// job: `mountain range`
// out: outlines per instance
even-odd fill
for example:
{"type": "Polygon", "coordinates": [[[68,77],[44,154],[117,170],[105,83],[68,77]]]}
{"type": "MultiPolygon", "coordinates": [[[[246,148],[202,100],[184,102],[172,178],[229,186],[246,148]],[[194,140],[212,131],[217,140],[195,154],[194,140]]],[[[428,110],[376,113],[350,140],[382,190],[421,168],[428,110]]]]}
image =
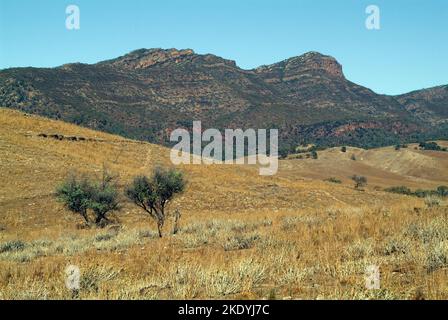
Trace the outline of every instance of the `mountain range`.
{"type": "Polygon", "coordinates": [[[397,96],[381,95],[346,79],[341,65],[332,57],[315,52],[311,52],[276,63],[249,70],[240,69],[235,62],[210,54],[196,54],[193,50],[161,49],[140,49],[120,57],[94,64],[71,63],[54,68],[15,68],[0,70],[0,106],[62,120],[94,129],[122,135],[126,137],[168,145],[170,132],[179,126],[190,130],[193,121],[202,120],[202,128],[279,128],[281,148],[290,149],[302,143],[315,143],[322,146],[349,145],[367,148],[423,140],[448,138],[448,85],[421,90],[397,96]]]}

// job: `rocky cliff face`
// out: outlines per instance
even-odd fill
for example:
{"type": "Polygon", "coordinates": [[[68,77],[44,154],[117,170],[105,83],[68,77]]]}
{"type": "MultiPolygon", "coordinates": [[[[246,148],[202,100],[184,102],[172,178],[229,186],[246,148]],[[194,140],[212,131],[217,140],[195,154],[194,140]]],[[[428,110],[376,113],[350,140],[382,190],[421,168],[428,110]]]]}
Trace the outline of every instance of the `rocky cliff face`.
{"type": "Polygon", "coordinates": [[[337,79],[344,79],[342,67],[333,57],[323,55],[316,52],[310,52],[301,56],[288,59],[279,63],[266,66],[262,66],[256,69],[255,72],[262,77],[266,82],[273,83],[288,82],[298,80],[303,77],[320,74],[324,76],[333,77],[337,79]]]}
{"type": "Polygon", "coordinates": [[[99,64],[108,64],[114,67],[137,70],[135,69],[144,69],[148,68],[157,64],[168,63],[177,63],[181,62],[185,58],[194,55],[193,50],[189,49],[182,50],[172,49],[167,50],[159,49],[141,49],[132,52],[122,57],[109,61],[104,62],[99,64]]]}
{"type": "Polygon", "coordinates": [[[332,57],[313,52],[252,70],[242,70],[234,62],[211,54],[199,55],[188,49],[140,49],[118,58],[91,65],[83,64],[69,64],[55,69],[25,68],[14,68],[0,71],[0,105],[67,121],[129,137],[160,143],[167,143],[170,130],[179,127],[189,128],[194,120],[202,120],[204,127],[225,128],[279,128],[282,140],[292,144],[302,141],[330,144],[349,143],[355,145],[366,145],[366,141],[372,141],[371,146],[420,137],[439,137],[448,133],[445,127],[434,128],[433,123],[444,123],[448,117],[448,98],[446,86],[395,97],[379,95],[368,89],[350,82],[344,77],[342,66],[332,57]]]}

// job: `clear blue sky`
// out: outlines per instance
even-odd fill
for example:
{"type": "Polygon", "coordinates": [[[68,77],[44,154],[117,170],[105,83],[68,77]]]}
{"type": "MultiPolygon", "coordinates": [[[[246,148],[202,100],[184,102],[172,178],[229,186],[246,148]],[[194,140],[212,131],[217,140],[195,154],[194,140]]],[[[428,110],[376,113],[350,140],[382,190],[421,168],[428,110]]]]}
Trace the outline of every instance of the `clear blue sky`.
{"type": "Polygon", "coordinates": [[[380,93],[395,94],[437,85],[448,84],[448,0],[282,0],[128,0],[124,1],[112,0],[0,0],[0,69],[20,66],[51,67],[70,62],[92,63],[118,56],[139,48],[191,48],[200,53],[211,53],[236,61],[239,66],[246,69],[275,62],[310,51],[317,51],[334,56],[343,66],[346,77],[352,81],[368,87],[380,93]],[[65,7],[70,4],[78,5],[81,12],[81,30],[71,32],[65,28],[65,7]],[[369,30],[365,29],[366,7],[371,4],[378,5],[381,11],[381,30],[369,30]]]}

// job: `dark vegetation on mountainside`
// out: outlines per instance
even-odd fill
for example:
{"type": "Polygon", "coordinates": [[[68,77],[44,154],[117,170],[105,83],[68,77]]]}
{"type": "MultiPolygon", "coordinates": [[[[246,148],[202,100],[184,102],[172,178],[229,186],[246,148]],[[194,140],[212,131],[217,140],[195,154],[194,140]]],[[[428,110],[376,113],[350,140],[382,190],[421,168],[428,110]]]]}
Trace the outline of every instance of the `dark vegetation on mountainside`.
{"type": "Polygon", "coordinates": [[[170,133],[175,128],[182,127],[191,130],[192,120],[201,120],[203,129],[210,128],[278,128],[280,132],[280,149],[282,154],[288,153],[299,144],[312,143],[321,146],[350,145],[366,148],[448,138],[448,85],[397,96],[381,95],[347,80],[344,76],[341,65],[332,57],[312,52],[277,63],[250,70],[242,70],[234,62],[210,54],[200,55],[190,50],[141,49],[115,59],[91,65],[78,63],[64,65],[57,68],[14,68],[0,71],[0,106],[17,109],[132,138],[168,145],[170,133]]]}

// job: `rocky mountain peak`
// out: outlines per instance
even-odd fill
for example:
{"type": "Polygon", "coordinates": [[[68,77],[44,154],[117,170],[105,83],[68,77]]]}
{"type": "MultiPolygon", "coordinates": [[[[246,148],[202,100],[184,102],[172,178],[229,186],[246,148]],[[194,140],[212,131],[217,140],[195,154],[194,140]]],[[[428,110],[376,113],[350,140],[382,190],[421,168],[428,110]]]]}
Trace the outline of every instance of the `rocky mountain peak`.
{"type": "Polygon", "coordinates": [[[345,79],[343,74],[342,67],[335,58],[316,52],[309,52],[302,55],[290,58],[275,64],[260,67],[254,70],[255,72],[263,75],[268,78],[267,81],[272,82],[296,80],[299,77],[312,73],[320,73],[330,77],[336,78],[345,79]]]}
{"type": "Polygon", "coordinates": [[[302,64],[312,70],[319,70],[324,72],[335,77],[339,77],[343,78],[344,77],[341,64],[334,58],[330,56],[324,55],[317,52],[309,52],[297,58],[298,62],[302,64]]]}
{"type": "Polygon", "coordinates": [[[174,62],[178,62],[186,57],[192,56],[195,54],[193,50],[189,49],[184,49],[180,50],[176,49],[161,49],[141,49],[133,51],[119,58],[103,62],[118,67],[126,68],[131,69],[144,69],[150,67],[154,65],[172,61],[174,62]]]}

